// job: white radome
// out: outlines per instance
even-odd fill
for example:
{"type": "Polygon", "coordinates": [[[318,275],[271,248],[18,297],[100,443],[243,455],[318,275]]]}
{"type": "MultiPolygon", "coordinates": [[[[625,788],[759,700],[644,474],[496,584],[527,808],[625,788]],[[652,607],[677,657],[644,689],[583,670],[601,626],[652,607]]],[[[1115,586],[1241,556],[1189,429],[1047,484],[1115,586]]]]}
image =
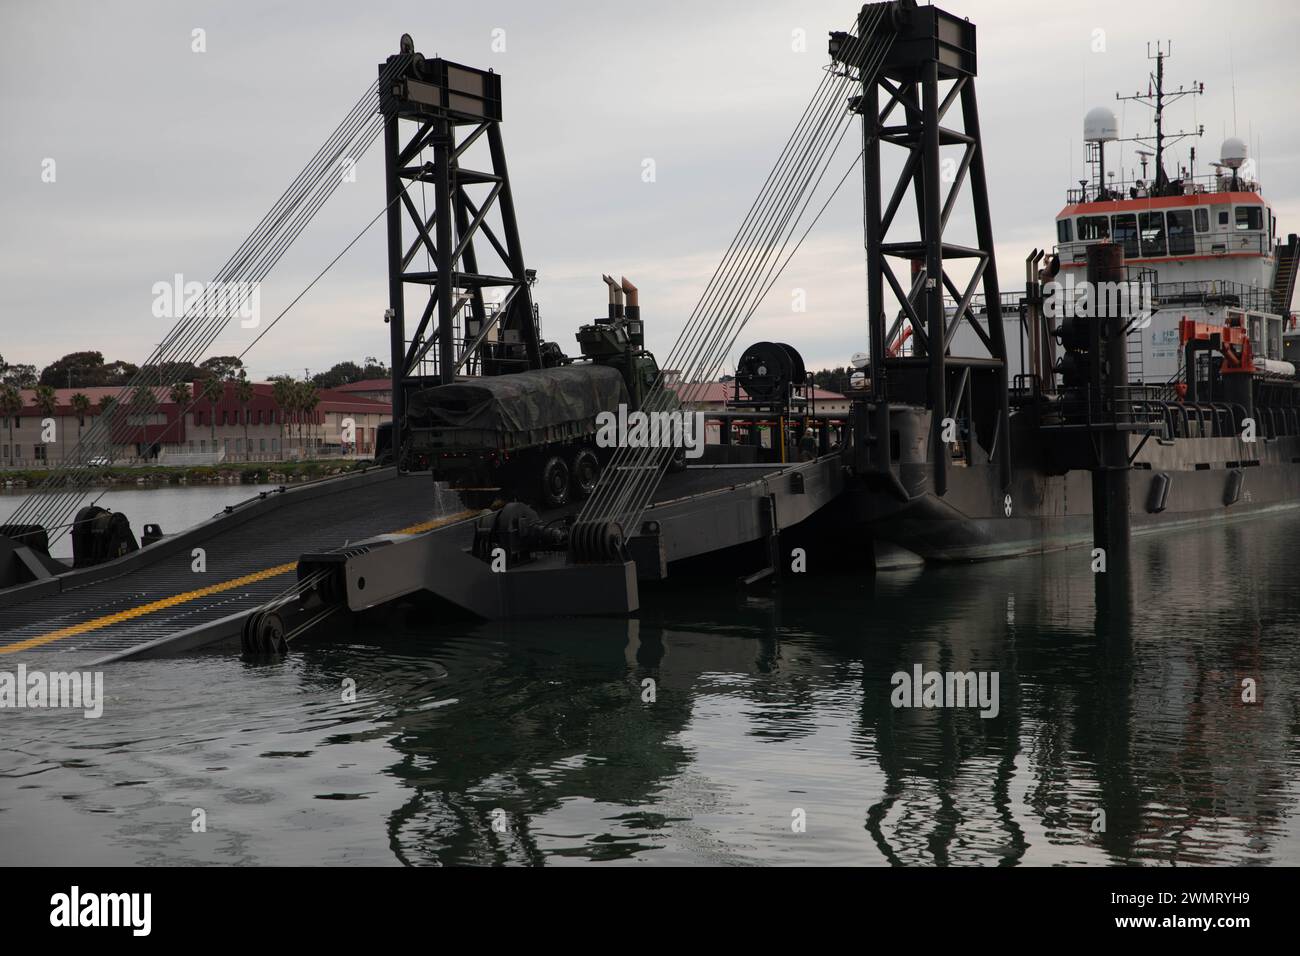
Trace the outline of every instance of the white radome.
{"type": "Polygon", "coordinates": [[[853,368],[861,370],[867,368],[870,364],[870,358],[867,352],[855,352],[850,359],[850,363],[853,368]]]}
{"type": "Polygon", "coordinates": [[[1223,141],[1220,152],[1221,156],[1220,161],[1223,166],[1232,169],[1239,169],[1247,158],[1248,154],[1247,144],[1241,139],[1236,137],[1230,137],[1223,141]]]}
{"type": "Polygon", "coordinates": [[[1118,126],[1114,112],[1106,107],[1102,106],[1091,109],[1086,115],[1084,122],[1084,140],[1088,142],[1110,142],[1118,140],[1118,126]]]}

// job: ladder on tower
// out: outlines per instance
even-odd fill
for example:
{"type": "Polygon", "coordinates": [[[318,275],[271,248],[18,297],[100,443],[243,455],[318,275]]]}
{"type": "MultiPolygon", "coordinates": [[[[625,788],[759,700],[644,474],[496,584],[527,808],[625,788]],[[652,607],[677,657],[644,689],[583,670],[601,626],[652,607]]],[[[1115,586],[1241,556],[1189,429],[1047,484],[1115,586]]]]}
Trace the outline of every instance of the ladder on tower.
{"type": "Polygon", "coordinates": [[[1143,337],[1144,331],[1143,324],[1139,322],[1134,324],[1128,329],[1126,337],[1126,345],[1128,368],[1128,384],[1145,384],[1143,337]]]}

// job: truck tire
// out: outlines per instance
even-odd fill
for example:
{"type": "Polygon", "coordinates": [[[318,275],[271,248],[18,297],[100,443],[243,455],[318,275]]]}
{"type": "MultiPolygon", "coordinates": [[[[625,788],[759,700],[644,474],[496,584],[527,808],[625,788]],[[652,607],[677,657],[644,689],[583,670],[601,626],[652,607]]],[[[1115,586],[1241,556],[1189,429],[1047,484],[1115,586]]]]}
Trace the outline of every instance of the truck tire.
{"type": "Polygon", "coordinates": [[[569,466],[560,455],[551,455],[545,459],[541,470],[539,484],[542,507],[557,508],[566,504],[569,496],[570,476],[569,466]]]}
{"type": "Polygon", "coordinates": [[[675,448],[671,459],[667,468],[667,473],[674,474],[684,472],[687,468],[686,450],[683,448],[675,448]]]}
{"type": "Polygon", "coordinates": [[[573,454],[570,464],[570,488],[572,497],[577,500],[584,500],[592,493],[599,479],[602,470],[599,458],[592,448],[583,446],[573,454]]]}

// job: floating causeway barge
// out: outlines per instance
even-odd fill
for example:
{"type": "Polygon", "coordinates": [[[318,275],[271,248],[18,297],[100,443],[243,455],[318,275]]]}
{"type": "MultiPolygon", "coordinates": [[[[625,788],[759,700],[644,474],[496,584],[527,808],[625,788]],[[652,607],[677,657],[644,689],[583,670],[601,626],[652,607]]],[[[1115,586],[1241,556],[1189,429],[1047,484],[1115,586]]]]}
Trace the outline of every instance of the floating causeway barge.
{"type": "MultiPolygon", "coordinates": [[[[85,518],[75,569],[49,556],[47,529],[37,524],[0,528],[0,654],[49,654],[97,661],[180,651],[238,637],[248,653],[276,653],[319,625],[421,596],[487,619],[637,612],[646,583],[704,571],[750,586],[848,547],[878,564],[999,558],[1091,544],[1122,570],[1130,533],[1267,512],[1300,504],[1300,383],[1291,303],[1300,241],[1277,242],[1274,218],[1244,170],[1244,146],[1230,141],[1211,181],[1164,172],[1166,141],[1158,134],[1155,176],[1132,186],[1105,176],[1105,144],[1119,138],[1097,110],[1088,117],[1089,155],[1096,172],[1058,216],[1058,247],[1026,259],[1023,290],[1005,291],[999,281],[976,94],[976,26],[937,8],[900,0],[863,6],[850,30],[830,34],[830,68],[669,359],[649,355],[636,287],[608,278],[607,313],[581,327],[577,359],[543,338],[516,221],[502,138],[501,77],[419,53],[407,36],[362,104],[385,148],[393,424],[386,437],[387,462],[366,471],[260,496],[179,535],[153,534],[142,548],[118,519],[85,518]],[[603,445],[596,438],[602,414],[670,415],[693,408],[693,387],[709,381],[810,224],[804,216],[845,131],[861,124],[867,278],[867,343],[847,415],[818,411],[798,351],[781,343],[756,343],[741,357],[734,407],[709,414],[720,439],[689,460],[677,446],[603,445]],[[1146,288],[1144,303],[1099,295],[1086,309],[1060,299],[1062,277],[1074,288],[1146,288]],[[433,215],[425,215],[406,195],[414,183],[433,191],[433,215]],[[563,390],[562,410],[539,405],[563,390]],[[768,212],[781,229],[763,233],[768,212]]],[[[1163,51],[1157,61],[1159,110],[1164,110],[1163,51]]]]}

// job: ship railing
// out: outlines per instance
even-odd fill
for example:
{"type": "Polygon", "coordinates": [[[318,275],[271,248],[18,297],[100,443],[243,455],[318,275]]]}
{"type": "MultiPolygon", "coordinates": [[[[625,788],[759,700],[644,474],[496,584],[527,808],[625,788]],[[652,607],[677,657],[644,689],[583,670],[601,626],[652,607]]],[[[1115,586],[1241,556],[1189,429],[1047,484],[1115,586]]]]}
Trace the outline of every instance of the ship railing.
{"type": "Polygon", "coordinates": [[[1230,175],[1214,174],[1205,174],[1172,181],[1157,193],[1151,181],[1135,179],[1109,183],[1103,188],[1094,183],[1079,187],[1068,188],[1066,202],[1072,204],[1164,196],[1179,196],[1241,192],[1258,192],[1260,188],[1258,181],[1241,176],[1235,178],[1230,175]]]}
{"type": "MultiPolygon", "coordinates": [[[[1117,389],[1113,400],[1106,400],[1094,390],[1070,389],[1043,410],[1041,425],[1043,429],[1090,428],[1119,428],[1135,432],[1147,432],[1162,438],[1213,438],[1240,437],[1244,432],[1249,415],[1243,405],[1223,402],[1190,402],[1161,398],[1161,386],[1134,385],[1117,389]]],[[[1260,427],[1259,417],[1263,419],[1262,431],[1265,438],[1300,433],[1300,409],[1279,408],[1257,416],[1256,426],[1260,427]]]]}

